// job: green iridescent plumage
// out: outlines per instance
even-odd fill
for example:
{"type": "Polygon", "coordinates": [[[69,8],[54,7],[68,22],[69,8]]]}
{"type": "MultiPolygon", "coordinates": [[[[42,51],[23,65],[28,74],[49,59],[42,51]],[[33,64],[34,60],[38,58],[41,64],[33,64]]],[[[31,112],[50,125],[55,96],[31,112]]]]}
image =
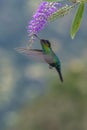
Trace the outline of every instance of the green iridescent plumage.
{"type": "MultiPolygon", "coordinates": [[[[48,40],[40,39],[40,41],[43,51],[44,55],[47,55],[47,57],[45,56],[44,58],[46,62],[51,66],[49,67],[54,67],[57,71],[59,74],[59,75],[61,82],[63,82],[63,78],[61,72],[61,64],[59,59],[53,51],[51,47],[51,44],[48,40]],[[49,57],[49,58],[48,59],[48,57],[49,57]]],[[[36,34],[35,36],[37,37],[36,34]]]]}

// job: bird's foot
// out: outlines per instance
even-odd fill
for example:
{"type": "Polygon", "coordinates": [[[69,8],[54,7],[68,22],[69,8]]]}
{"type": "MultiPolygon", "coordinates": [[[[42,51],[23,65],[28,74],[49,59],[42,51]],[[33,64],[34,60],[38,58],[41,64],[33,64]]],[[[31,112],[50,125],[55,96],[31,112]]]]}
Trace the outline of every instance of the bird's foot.
{"type": "Polygon", "coordinates": [[[53,69],[53,67],[49,65],[49,69],[53,69]]]}

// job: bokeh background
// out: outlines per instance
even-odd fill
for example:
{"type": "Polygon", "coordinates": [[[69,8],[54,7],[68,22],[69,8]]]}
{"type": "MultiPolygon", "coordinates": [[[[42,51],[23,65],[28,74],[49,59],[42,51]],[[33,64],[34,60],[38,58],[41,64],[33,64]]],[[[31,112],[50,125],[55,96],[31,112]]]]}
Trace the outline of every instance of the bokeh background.
{"type": "MultiPolygon", "coordinates": [[[[76,8],[74,9],[67,15],[62,18],[60,18],[54,22],[48,24],[48,25],[43,31],[38,34],[42,38],[48,39],[52,42],[52,46],[54,50],[59,57],[61,61],[62,67],[62,72],[64,79],[64,83],[62,84],[59,79],[57,72],[54,69],[52,70],[49,69],[47,64],[34,60],[22,55],[15,51],[15,48],[20,47],[24,47],[28,46],[29,42],[29,36],[28,38],[27,28],[28,22],[31,18],[33,14],[38,7],[38,6],[41,1],[29,0],[23,1],[25,0],[0,0],[0,130],[60,130],[87,130],[87,13],[86,15],[87,9],[87,5],[85,6],[85,10],[83,20],[80,28],[74,40],[70,39],[70,29],[71,23],[76,11],[76,8]]],[[[36,42],[33,46],[35,48],[41,48],[37,39],[36,42]]]]}

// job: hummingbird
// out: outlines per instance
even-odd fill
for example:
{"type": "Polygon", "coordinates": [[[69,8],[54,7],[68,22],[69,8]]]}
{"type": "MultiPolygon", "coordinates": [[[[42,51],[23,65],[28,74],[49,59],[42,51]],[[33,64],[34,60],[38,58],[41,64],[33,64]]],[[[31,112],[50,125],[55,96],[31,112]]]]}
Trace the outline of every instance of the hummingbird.
{"type": "Polygon", "coordinates": [[[53,52],[50,41],[49,40],[41,39],[35,34],[35,35],[40,41],[41,47],[42,45],[42,50],[35,49],[23,48],[17,48],[16,50],[21,53],[24,53],[26,55],[33,55],[37,56],[35,55],[43,57],[41,58],[44,59],[45,62],[49,64],[49,67],[50,69],[55,68],[57,71],[59,75],[59,77],[62,83],[63,81],[63,79],[61,71],[61,63],[59,59],[55,53],[53,52]]]}
{"type": "Polygon", "coordinates": [[[59,59],[55,53],[53,52],[50,41],[49,40],[41,39],[35,34],[35,35],[40,41],[42,48],[43,54],[47,56],[44,56],[44,60],[49,64],[49,67],[50,69],[54,67],[57,71],[59,75],[59,77],[62,83],[63,81],[63,79],[61,71],[61,63],[59,59]]]}

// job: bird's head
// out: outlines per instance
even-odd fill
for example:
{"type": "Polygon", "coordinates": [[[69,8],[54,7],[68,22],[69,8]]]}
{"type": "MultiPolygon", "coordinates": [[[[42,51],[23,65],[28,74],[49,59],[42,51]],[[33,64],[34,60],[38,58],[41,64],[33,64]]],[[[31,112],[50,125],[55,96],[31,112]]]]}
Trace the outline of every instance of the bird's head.
{"type": "Polygon", "coordinates": [[[44,49],[51,49],[51,42],[50,44],[49,40],[41,39],[35,34],[33,35],[39,39],[41,44],[44,49]]]}
{"type": "Polygon", "coordinates": [[[42,45],[43,46],[47,48],[51,48],[51,43],[47,40],[41,39],[40,41],[42,45]]]}

